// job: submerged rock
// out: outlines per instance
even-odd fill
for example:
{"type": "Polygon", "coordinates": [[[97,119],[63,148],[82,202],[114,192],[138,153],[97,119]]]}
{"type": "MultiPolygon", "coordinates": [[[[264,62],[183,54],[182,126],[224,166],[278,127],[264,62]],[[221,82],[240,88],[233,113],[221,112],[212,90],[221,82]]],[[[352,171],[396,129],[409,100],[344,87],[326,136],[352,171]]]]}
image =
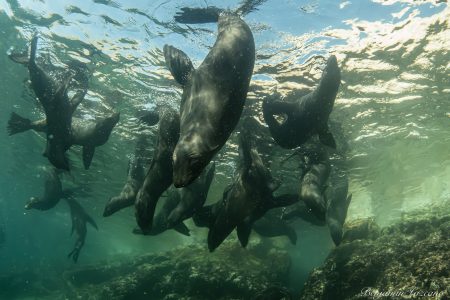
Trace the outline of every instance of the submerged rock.
{"type": "Polygon", "coordinates": [[[212,255],[204,247],[192,245],[161,254],[154,254],[142,256],[130,261],[86,267],[65,273],[64,278],[71,291],[66,297],[74,297],[104,299],[213,299],[246,299],[251,299],[256,295],[274,285],[286,286],[290,267],[290,259],[287,252],[268,248],[265,253],[243,249],[235,243],[226,243],[212,255]]]}
{"type": "Polygon", "coordinates": [[[322,267],[314,269],[304,287],[301,299],[370,299],[374,298],[393,299],[448,299],[450,295],[450,241],[449,237],[450,227],[450,209],[447,207],[437,214],[431,211],[427,214],[422,211],[409,215],[405,215],[400,222],[380,230],[371,219],[358,221],[347,225],[347,229],[343,243],[332,251],[322,267]]]}

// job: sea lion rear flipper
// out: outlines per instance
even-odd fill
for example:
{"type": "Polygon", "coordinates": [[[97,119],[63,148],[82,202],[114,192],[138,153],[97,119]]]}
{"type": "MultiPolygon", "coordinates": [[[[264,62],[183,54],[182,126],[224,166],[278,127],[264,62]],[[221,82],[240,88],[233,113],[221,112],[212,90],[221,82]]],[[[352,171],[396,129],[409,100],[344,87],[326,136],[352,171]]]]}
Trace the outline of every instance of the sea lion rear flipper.
{"type": "Polygon", "coordinates": [[[182,51],[172,46],[168,45],[164,45],[163,50],[166,64],[172,75],[177,82],[183,86],[185,85],[191,73],[194,69],[193,65],[191,61],[187,55],[182,51]]]}
{"type": "Polygon", "coordinates": [[[274,197],[272,201],[269,204],[269,209],[280,207],[283,207],[291,205],[299,201],[299,198],[297,194],[282,194],[282,195],[274,197]]]}
{"type": "Polygon", "coordinates": [[[242,247],[246,247],[248,243],[250,234],[252,229],[252,224],[248,218],[247,219],[236,227],[238,238],[242,247]]]}
{"type": "Polygon", "coordinates": [[[335,245],[338,246],[342,240],[343,232],[343,224],[345,223],[345,219],[347,214],[348,207],[350,203],[352,198],[352,194],[345,198],[345,202],[341,203],[341,207],[334,207],[335,212],[329,209],[333,205],[329,205],[327,212],[326,220],[329,228],[330,234],[332,238],[335,245]]]}
{"type": "Polygon", "coordinates": [[[188,227],[183,223],[185,222],[181,222],[177,224],[173,227],[173,229],[182,234],[188,236],[190,236],[190,232],[188,227]]]}
{"type": "Polygon", "coordinates": [[[86,170],[89,169],[91,163],[95,152],[95,146],[83,146],[82,155],[83,159],[83,163],[84,167],[86,170]]]}
{"type": "Polygon", "coordinates": [[[98,230],[98,227],[96,223],[92,217],[87,214],[85,216],[87,222],[97,230],[98,230]]]}
{"type": "Polygon", "coordinates": [[[325,129],[320,132],[319,133],[319,139],[321,143],[334,149],[336,149],[336,142],[332,134],[329,130],[328,126],[326,126],[325,129]]]}
{"type": "Polygon", "coordinates": [[[67,73],[61,84],[58,86],[55,93],[56,97],[61,97],[65,94],[66,94],[69,87],[70,82],[74,76],[72,73],[68,72],[67,73]]]}
{"type": "Polygon", "coordinates": [[[7,56],[13,61],[20,64],[27,65],[28,65],[29,61],[28,52],[24,51],[26,52],[16,53],[12,53],[7,56]]]}
{"type": "Polygon", "coordinates": [[[10,116],[10,118],[8,122],[7,129],[9,135],[13,135],[22,132],[26,131],[31,129],[31,120],[28,119],[21,116],[14,112],[12,112],[10,116]]]}

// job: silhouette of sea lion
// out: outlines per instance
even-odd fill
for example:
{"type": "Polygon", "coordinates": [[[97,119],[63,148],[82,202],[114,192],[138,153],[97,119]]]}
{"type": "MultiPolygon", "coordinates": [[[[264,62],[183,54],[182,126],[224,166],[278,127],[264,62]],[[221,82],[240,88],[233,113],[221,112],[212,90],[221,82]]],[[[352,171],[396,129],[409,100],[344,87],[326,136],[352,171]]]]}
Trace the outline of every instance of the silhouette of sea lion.
{"type": "Polygon", "coordinates": [[[286,221],[282,220],[280,216],[276,215],[271,211],[268,211],[263,217],[253,223],[252,229],[261,236],[268,237],[287,236],[292,244],[295,245],[297,241],[297,236],[296,232],[292,227],[288,225],[286,221]]]}
{"type": "MultiPolygon", "coordinates": [[[[82,120],[78,118],[72,118],[70,138],[69,143],[69,147],[73,145],[79,145],[83,147],[82,156],[85,169],[89,169],[96,147],[104,145],[108,140],[112,130],[120,119],[120,113],[112,113],[107,116],[94,121],[90,120],[82,120]]],[[[34,130],[38,132],[42,132],[47,133],[48,128],[46,119],[39,120],[34,122],[17,114],[17,113],[12,112],[7,127],[9,135],[12,135],[29,130],[34,130]]]]}
{"type": "Polygon", "coordinates": [[[77,237],[75,242],[74,249],[68,254],[68,258],[72,257],[73,261],[76,263],[78,259],[81,250],[84,245],[87,232],[87,228],[86,224],[89,223],[96,229],[98,230],[97,224],[95,222],[85,211],[83,207],[75,200],[70,198],[66,200],[69,205],[71,214],[72,225],[71,234],[72,236],[75,231],[77,237]]]}
{"type": "Polygon", "coordinates": [[[206,200],[211,183],[214,176],[215,168],[215,163],[212,163],[210,167],[204,170],[204,172],[193,183],[186,187],[178,189],[178,191],[180,194],[180,201],[177,206],[173,209],[168,218],[169,224],[177,224],[193,216],[197,210],[201,208],[204,204],[206,200]]]}
{"type": "Polygon", "coordinates": [[[126,207],[131,206],[135,203],[137,193],[141,187],[144,180],[146,166],[150,165],[151,158],[151,154],[146,136],[140,135],[138,138],[135,149],[134,155],[130,158],[128,166],[128,175],[127,180],[122,190],[119,195],[111,198],[106,205],[104,211],[103,216],[106,217],[126,207]]]}
{"type": "Polygon", "coordinates": [[[225,189],[221,203],[220,202],[212,205],[203,207],[201,211],[195,217],[194,221],[197,224],[204,224],[210,228],[208,235],[208,247],[210,251],[216,249],[231,232],[236,228],[239,240],[243,248],[247,245],[252,226],[254,222],[262,217],[269,209],[293,204],[298,200],[298,196],[285,194],[277,197],[273,197],[273,193],[278,187],[271,175],[269,170],[265,167],[259,155],[256,150],[251,148],[248,134],[241,133],[239,137],[239,162],[238,173],[233,183],[225,189]]]}
{"type": "Polygon", "coordinates": [[[177,190],[170,190],[167,196],[164,200],[162,207],[153,219],[153,223],[150,231],[143,232],[140,228],[133,229],[133,233],[137,234],[150,235],[154,236],[159,234],[167,230],[172,229],[184,235],[188,236],[190,235],[188,227],[181,220],[177,223],[170,223],[168,219],[170,214],[173,210],[179,204],[181,200],[180,195],[177,190]]]}
{"type": "Polygon", "coordinates": [[[56,169],[52,167],[45,170],[45,184],[44,195],[41,197],[31,197],[29,201],[25,205],[25,209],[29,210],[31,209],[44,210],[48,210],[56,206],[59,202],[61,198],[65,198],[69,197],[73,192],[69,190],[63,190],[61,182],[56,169]]]}
{"type": "Polygon", "coordinates": [[[328,225],[332,239],[337,247],[341,242],[343,234],[343,226],[346,218],[349,205],[351,201],[352,195],[348,195],[348,177],[343,177],[336,181],[331,188],[328,189],[326,194],[328,199],[327,211],[326,216],[326,221],[328,225]]]}
{"type": "MultiPolygon", "coordinates": [[[[44,109],[47,124],[46,129],[47,145],[44,154],[55,167],[69,171],[69,161],[64,153],[70,148],[71,130],[71,122],[73,110],[74,105],[69,99],[67,93],[70,81],[74,75],[69,71],[65,75],[64,79],[59,82],[54,81],[45,71],[36,64],[36,54],[38,37],[34,36],[31,41],[30,60],[25,60],[21,57],[14,55],[10,55],[11,59],[19,63],[26,64],[28,68],[32,87],[39,101],[44,109]]],[[[77,93],[73,102],[82,101],[82,96],[80,99],[77,93]]]]}
{"type": "Polygon", "coordinates": [[[313,134],[318,134],[321,143],[330,147],[336,148],[336,143],[333,136],[329,131],[328,120],[333,107],[340,83],[340,71],[336,58],[333,54],[328,60],[320,81],[316,89],[312,92],[302,97],[297,102],[292,102],[270,101],[266,99],[263,104],[263,116],[276,143],[282,147],[290,149],[300,146],[310,138],[313,134]],[[274,115],[284,115],[288,118],[281,124],[275,119],[274,115]]]}
{"type": "Polygon", "coordinates": [[[175,187],[187,186],[198,177],[214,156],[225,143],[236,126],[238,122],[242,112],[254,66],[255,56],[255,48],[253,36],[248,25],[236,15],[223,13],[218,18],[218,35],[214,45],[198,69],[194,68],[188,56],[183,52],[171,46],[164,45],[164,54],[167,66],[178,83],[182,85],[183,89],[180,111],[180,137],[173,155],[173,178],[175,187]]]}
{"type": "Polygon", "coordinates": [[[179,114],[174,110],[170,108],[162,109],[159,125],[158,141],[154,152],[152,161],[143,183],[136,197],[135,206],[135,214],[137,222],[142,231],[147,234],[151,229],[154,215],[157,202],[162,193],[172,184],[173,169],[172,156],[174,149],[179,137],[180,123],[179,114]]]}

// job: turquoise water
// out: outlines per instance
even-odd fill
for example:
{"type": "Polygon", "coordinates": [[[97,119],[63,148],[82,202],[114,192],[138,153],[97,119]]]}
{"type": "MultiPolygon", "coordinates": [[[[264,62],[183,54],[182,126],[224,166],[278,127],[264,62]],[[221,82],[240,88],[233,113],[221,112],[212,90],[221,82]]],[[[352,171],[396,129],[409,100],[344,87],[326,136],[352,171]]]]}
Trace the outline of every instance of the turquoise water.
{"type": "MultiPolygon", "coordinates": [[[[335,168],[348,175],[353,196],[347,218],[374,217],[380,225],[387,225],[400,218],[404,212],[448,201],[450,197],[450,32],[449,28],[450,10],[447,3],[438,1],[317,1],[269,0],[244,17],[255,37],[256,63],[243,115],[256,116],[264,129],[261,107],[263,97],[276,91],[287,97],[299,90],[312,89],[320,77],[324,62],[318,56],[336,55],[342,74],[342,81],[331,118],[338,143],[338,153],[332,159],[335,168]]],[[[131,232],[135,225],[133,208],[126,209],[109,218],[102,218],[103,206],[109,198],[119,193],[126,178],[127,162],[134,149],[134,137],[142,129],[135,120],[136,110],[163,103],[178,107],[182,91],[175,83],[165,65],[162,49],[164,44],[171,44],[184,50],[198,67],[216,39],[216,24],[188,25],[174,23],[173,16],[182,6],[205,7],[205,1],[36,1],[0,0],[0,90],[2,94],[0,105],[1,126],[5,128],[12,110],[33,120],[44,115],[27,84],[27,69],[10,61],[6,54],[13,50],[24,50],[34,32],[40,32],[39,55],[61,70],[71,58],[86,63],[92,73],[86,98],[77,111],[77,116],[88,119],[119,110],[122,115],[107,144],[98,148],[90,171],[83,170],[80,148],[74,147],[68,152],[73,166],[71,174],[63,177],[63,186],[77,188],[77,199],[96,220],[100,230],[89,229],[85,245],[80,256],[79,265],[95,263],[105,259],[166,250],[188,243],[205,244],[206,231],[188,222],[194,236],[185,237],[171,231],[155,237],[135,236],[131,232]]],[[[58,272],[73,268],[73,262],[66,257],[75,242],[69,235],[71,223],[67,205],[62,202],[49,212],[26,211],[22,208],[28,198],[43,192],[42,168],[49,163],[42,155],[45,138],[33,132],[8,137],[6,130],[0,130],[0,223],[6,240],[0,247],[0,274],[38,269],[58,272]]],[[[277,239],[275,246],[288,250],[293,261],[292,278],[293,286],[301,285],[312,267],[319,266],[333,245],[326,228],[316,228],[299,221],[295,225],[300,241],[294,247],[282,238],[277,239]]],[[[235,133],[217,156],[216,175],[207,202],[216,202],[231,179],[236,166],[236,137],[235,133]]],[[[292,161],[281,168],[280,161],[291,153],[271,144],[268,138],[265,156],[274,176],[282,180],[284,190],[297,190],[296,166],[292,161]]],[[[232,8],[238,7],[239,1],[209,1],[208,5],[232,8]]],[[[156,128],[148,130],[154,136],[156,128]]]]}

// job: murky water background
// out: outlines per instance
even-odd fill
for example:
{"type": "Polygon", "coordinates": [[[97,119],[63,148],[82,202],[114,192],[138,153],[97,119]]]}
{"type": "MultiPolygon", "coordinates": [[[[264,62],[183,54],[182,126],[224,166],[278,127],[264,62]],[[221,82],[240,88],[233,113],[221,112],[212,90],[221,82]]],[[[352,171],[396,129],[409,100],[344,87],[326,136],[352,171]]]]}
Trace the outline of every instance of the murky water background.
{"type": "MultiPolygon", "coordinates": [[[[121,112],[121,119],[107,144],[97,149],[91,169],[83,171],[80,150],[74,147],[69,153],[73,166],[72,174],[64,177],[63,185],[78,188],[78,199],[99,224],[99,231],[90,230],[78,264],[90,263],[125,255],[164,250],[185,243],[205,243],[206,231],[190,226],[195,236],[187,238],[171,231],[155,237],[136,236],[130,233],[135,224],[133,208],[126,209],[109,218],[101,218],[104,205],[111,196],[118,194],[126,178],[127,158],[133,151],[135,135],[142,129],[135,119],[136,110],[162,103],[178,106],[181,92],[165,66],[162,48],[166,43],[180,48],[190,56],[195,66],[199,65],[215,41],[216,24],[182,25],[174,22],[173,15],[181,6],[205,6],[205,1],[50,1],[0,0],[0,128],[0,200],[0,224],[5,230],[6,242],[0,249],[0,273],[37,268],[56,271],[74,267],[66,257],[73,244],[67,205],[61,202],[55,209],[45,212],[23,210],[23,205],[30,196],[41,194],[43,189],[42,167],[48,163],[42,156],[44,138],[32,132],[9,137],[6,132],[6,124],[11,110],[34,120],[44,116],[27,84],[27,69],[10,61],[6,55],[11,49],[24,50],[34,32],[40,32],[39,56],[62,69],[72,59],[87,63],[92,73],[88,95],[76,113],[78,117],[91,118],[116,110],[121,112]]],[[[337,135],[339,155],[334,156],[335,170],[348,173],[353,198],[347,219],[373,216],[379,224],[386,225],[401,217],[403,212],[447,201],[450,197],[450,7],[440,1],[316,1],[270,0],[245,17],[255,37],[257,59],[244,114],[255,116],[263,124],[260,100],[276,91],[290,98],[293,93],[313,88],[319,79],[324,60],[319,57],[336,54],[342,73],[342,82],[331,118],[334,124],[332,130],[337,135]]],[[[313,228],[298,220],[296,224],[299,241],[297,246],[291,246],[281,238],[276,244],[289,250],[294,260],[293,281],[301,281],[313,266],[319,265],[333,245],[325,228],[313,228]]],[[[297,190],[297,166],[292,159],[282,167],[278,163],[291,153],[273,145],[270,138],[260,140],[261,149],[275,176],[283,180],[285,190],[297,190]]],[[[234,135],[217,157],[218,167],[208,201],[215,202],[222,195],[223,187],[229,183],[235,167],[236,139],[234,135]]],[[[238,1],[225,1],[228,8],[238,7],[238,1]]],[[[209,1],[209,5],[223,7],[224,1],[209,1]]]]}

